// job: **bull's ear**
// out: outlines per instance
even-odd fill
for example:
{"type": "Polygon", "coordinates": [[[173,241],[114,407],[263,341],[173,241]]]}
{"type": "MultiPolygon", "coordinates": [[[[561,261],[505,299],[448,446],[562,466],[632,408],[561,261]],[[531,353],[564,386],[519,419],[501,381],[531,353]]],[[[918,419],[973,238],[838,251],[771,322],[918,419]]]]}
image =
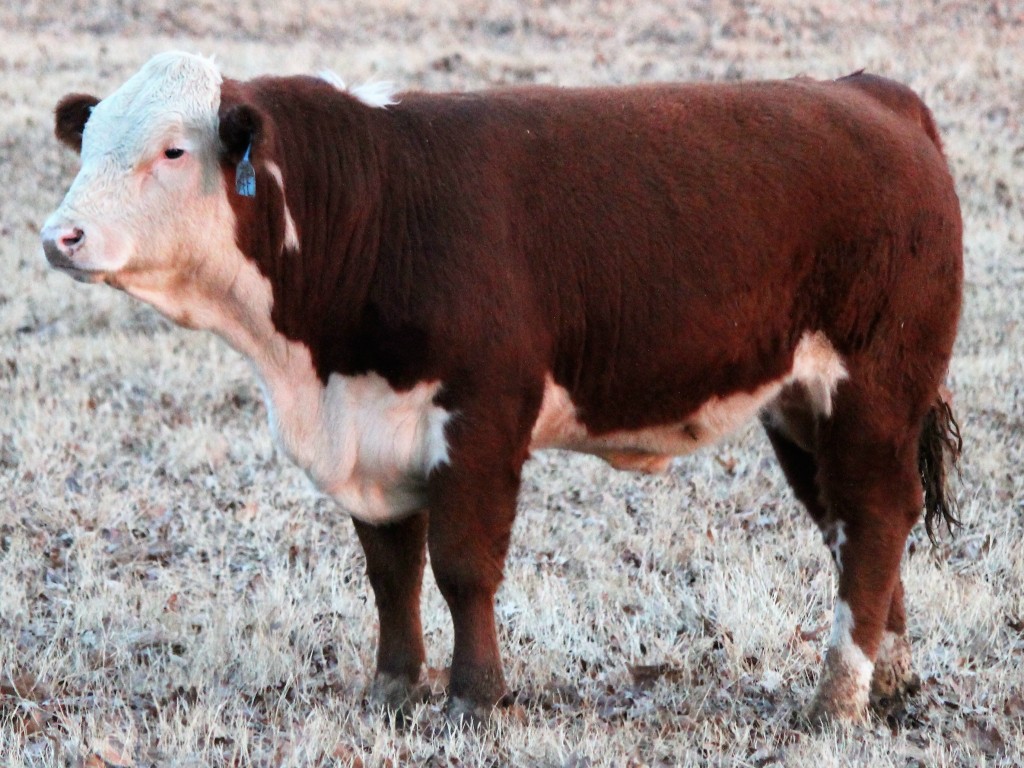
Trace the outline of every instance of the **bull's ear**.
{"type": "Polygon", "coordinates": [[[221,108],[219,127],[222,157],[227,161],[233,163],[238,162],[250,146],[259,140],[262,129],[262,118],[257,109],[248,104],[241,103],[221,108]]]}
{"type": "Polygon", "coordinates": [[[58,103],[55,109],[55,136],[63,143],[77,152],[81,151],[82,139],[85,125],[94,106],[99,103],[99,99],[91,95],[75,93],[64,96],[58,103]]]}

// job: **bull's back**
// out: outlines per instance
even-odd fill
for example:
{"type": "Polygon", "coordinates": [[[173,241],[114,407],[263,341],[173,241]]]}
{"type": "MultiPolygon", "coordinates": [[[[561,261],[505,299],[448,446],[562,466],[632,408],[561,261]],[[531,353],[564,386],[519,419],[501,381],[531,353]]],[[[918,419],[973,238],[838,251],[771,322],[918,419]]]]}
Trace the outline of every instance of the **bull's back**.
{"type": "MultiPolygon", "coordinates": [[[[874,329],[867,327],[881,312],[915,314],[899,302],[927,301],[934,270],[907,263],[908,240],[919,235],[918,220],[960,219],[945,160],[919,122],[866,91],[877,83],[791,81],[718,86],[678,85],[576,90],[542,88],[447,97],[411,97],[405,104],[420,142],[431,155],[451,220],[441,228],[455,234],[436,249],[454,262],[450,272],[481,286],[491,302],[488,333],[506,333],[521,345],[519,361],[531,361],[567,392],[593,433],[678,422],[715,397],[756,390],[788,372],[801,339],[820,330],[841,355],[863,346],[874,329]]],[[[928,253],[929,260],[958,259],[958,235],[950,230],[948,253],[928,253]]],[[[459,318],[460,327],[471,327],[473,318],[459,318]]],[[[953,298],[959,286],[941,286],[953,298]]]]}
{"type": "MultiPolygon", "coordinates": [[[[910,308],[891,305],[917,299],[909,288],[931,273],[906,262],[906,247],[918,234],[917,218],[959,218],[955,195],[942,157],[920,126],[864,99],[851,97],[839,84],[794,82],[721,87],[685,86],[601,92],[553,103],[541,136],[524,139],[521,213],[530,233],[525,253],[532,273],[547,279],[539,294],[558,322],[552,368],[555,381],[567,389],[594,432],[678,421],[713,398],[754,391],[789,371],[799,342],[809,332],[822,331],[841,354],[866,343],[869,319],[884,311],[914,315],[910,308]]],[[[954,259],[951,252],[927,254],[928,259],[954,259]]]]}

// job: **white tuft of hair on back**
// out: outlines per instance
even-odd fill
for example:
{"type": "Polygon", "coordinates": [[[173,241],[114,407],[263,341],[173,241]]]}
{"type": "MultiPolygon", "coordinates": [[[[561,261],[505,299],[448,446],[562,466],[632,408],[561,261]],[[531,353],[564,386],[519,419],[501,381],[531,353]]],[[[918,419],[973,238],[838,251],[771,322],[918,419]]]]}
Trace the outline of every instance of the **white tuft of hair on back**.
{"type": "Polygon", "coordinates": [[[331,70],[322,70],[317,73],[317,77],[322,80],[333,86],[339,90],[344,91],[348,90],[346,83],[338,74],[331,70]]]}
{"type": "Polygon", "coordinates": [[[332,85],[342,91],[349,93],[367,105],[373,107],[382,108],[400,103],[395,97],[397,89],[393,81],[383,81],[369,82],[353,88],[349,88],[341,77],[331,70],[322,70],[317,75],[320,79],[332,85]]]}
{"type": "Polygon", "coordinates": [[[395,97],[397,90],[395,84],[390,81],[379,81],[364,84],[350,90],[353,96],[370,106],[382,108],[400,103],[395,97]]]}

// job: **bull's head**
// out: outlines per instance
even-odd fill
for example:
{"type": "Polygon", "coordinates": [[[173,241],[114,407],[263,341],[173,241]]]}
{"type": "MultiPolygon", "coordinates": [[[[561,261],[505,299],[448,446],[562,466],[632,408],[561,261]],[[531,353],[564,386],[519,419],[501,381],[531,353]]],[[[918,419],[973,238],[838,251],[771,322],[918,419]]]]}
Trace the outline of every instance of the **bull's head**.
{"type": "Polygon", "coordinates": [[[190,325],[200,320],[184,307],[199,282],[213,288],[232,270],[237,270],[239,254],[235,240],[235,219],[225,178],[258,131],[260,120],[253,109],[234,105],[222,116],[221,74],[212,61],[195,55],[169,53],[156,56],[114,93],[102,100],[84,94],[67,95],[56,107],[55,132],[60,141],[81,152],[81,169],[60,206],[47,220],[41,233],[45,255],[53,266],[84,282],[106,282],[151,302],[177,320],[190,325]]]}

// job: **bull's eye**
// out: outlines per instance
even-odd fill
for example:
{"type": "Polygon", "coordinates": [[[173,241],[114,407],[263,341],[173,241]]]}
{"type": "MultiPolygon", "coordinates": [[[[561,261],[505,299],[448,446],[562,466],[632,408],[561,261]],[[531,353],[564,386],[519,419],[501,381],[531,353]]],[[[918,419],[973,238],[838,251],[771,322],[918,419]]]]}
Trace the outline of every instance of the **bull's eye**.
{"type": "Polygon", "coordinates": [[[172,160],[180,158],[184,154],[185,150],[180,148],[169,148],[164,151],[164,156],[168,159],[172,160]]]}

